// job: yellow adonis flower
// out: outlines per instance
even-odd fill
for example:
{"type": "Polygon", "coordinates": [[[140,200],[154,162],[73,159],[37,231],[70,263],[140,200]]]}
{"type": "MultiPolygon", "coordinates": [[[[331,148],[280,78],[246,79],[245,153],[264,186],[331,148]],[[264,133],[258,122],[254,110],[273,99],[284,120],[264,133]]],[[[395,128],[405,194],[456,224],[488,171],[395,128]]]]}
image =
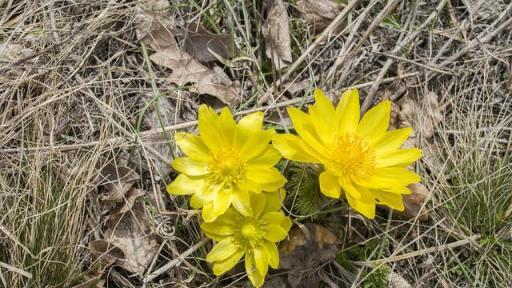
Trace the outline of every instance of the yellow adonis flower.
{"type": "Polygon", "coordinates": [[[202,208],[202,217],[207,222],[211,222],[224,213],[231,205],[242,215],[249,216],[253,214],[249,193],[260,193],[264,191],[275,191],[281,188],[287,181],[274,166],[280,159],[282,155],[269,144],[275,132],[274,130],[263,130],[263,112],[253,113],[242,118],[237,124],[229,110],[225,107],[218,116],[213,109],[203,104],[199,109],[198,122],[199,136],[181,132],[175,134],[175,140],[180,149],[188,157],[176,158],[171,165],[181,174],[166,188],[169,193],[177,195],[192,195],[190,202],[191,206],[196,209],[202,208]]]}
{"type": "Polygon", "coordinates": [[[262,194],[252,194],[251,206],[253,211],[253,216],[245,216],[231,208],[213,222],[201,224],[201,228],[206,235],[217,242],[206,258],[208,262],[213,263],[213,271],[215,275],[220,275],[228,271],[236,265],[245,254],[245,266],[249,279],[255,287],[262,287],[269,266],[277,270],[279,264],[279,253],[275,243],[284,240],[287,236],[292,224],[290,218],[286,217],[280,210],[281,204],[278,193],[264,193],[262,194]]]}
{"type": "Polygon", "coordinates": [[[421,181],[416,173],[410,171],[405,168],[421,157],[421,150],[415,148],[411,149],[399,149],[412,132],[410,127],[388,131],[390,116],[391,102],[387,100],[380,103],[371,109],[360,119],[359,95],[357,90],[351,90],[344,92],[336,109],[320,89],[314,91],[315,105],[310,105],[308,115],[296,108],[289,108],[288,112],[298,136],[287,134],[274,136],[273,146],[282,153],[284,157],[296,161],[323,164],[324,170],[319,177],[321,192],[329,197],[339,198],[342,189],[350,206],[368,218],[373,219],[375,215],[375,208],[376,204],[386,205],[402,212],[404,208],[401,195],[410,193],[407,185],[421,181]]]}

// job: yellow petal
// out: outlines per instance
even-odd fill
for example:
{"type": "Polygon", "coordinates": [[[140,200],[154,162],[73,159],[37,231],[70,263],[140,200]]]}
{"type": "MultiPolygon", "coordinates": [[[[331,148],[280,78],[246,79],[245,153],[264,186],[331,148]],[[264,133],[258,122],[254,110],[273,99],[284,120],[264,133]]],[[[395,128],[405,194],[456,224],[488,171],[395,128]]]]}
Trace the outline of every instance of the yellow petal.
{"type": "Polygon", "coordinates": [[[357,181],[361,186],[373,189],[384,189],[398,187],[403,187],[408,185],[412,183],[418,183],[421,179],[417,174],[404,168],[400,167],[388,167],[386,168],[380,168],[376,170],[374,174],[366,179],[358,179],[357,181]]]}
{"type": "Polygon", "coordinates": [[[218,215],[222,215],[228,208],[231,204],[232,200],[232,196],[233,192],[232,189],[222,189],[217,193],[217,197],[213,200],[214,206],[214,213],[218,215]]]}
{"type": "Polygon", "coordinates": [[[377,204],[385,205],[391,208],[399,211],[403,211],[404,209],[403,200],[401,195],[393,193],[385,192],[381,190],[373,190],[372,192],[377,200],[377,204]]]}
{"type": "Polygon", "coordinates": [[[234,193],[232,199],[232,204],[235,209],[240,213],[245,216],[251,216],[253,213],[251,206],[251,199],[249,195],[249,192],[245,190],[237,189],[234,193]]]}
{"type": "Polygon", "coordinates": [[[171,194],[176,195],[189,195],[194,193],[199,190],[203,189],[204,184],[204,180],[198,180],[192,179],[187,176],[181,173],[173,182],[166,187],[166,191],[171,194]]]}
{"type": "Polygon", "coordinates": [[[239,250],[238,246],[235,243],[232,237],[228,237],[223,240],[214,245],[214,246],[211,251],[207,254],[206,259],[207,261],[211,263],[224,260],[231,256],[239,250]]]}
{"type": "Polygon", "coordinates": [[[307,145],[314,149],[317,153],[322,154],[326,152],[326,148],[322,142],[309,115],[294,107],[287,108],[287,110],[294,127],[297,132],[307,145]]]}
{"type": "Polygon", "coordinates": [[[221,136],[217,128],[218,116],[213,109],[204,104],[199,107],[198,118],[198,125],[200,136],[204,143],[211,151],[215,151],[222,146],[222,141],[221,136]]]}
{"type": "Polygon", "coordinates": [[[208,203],[212,201],[203,197],[201,193],[196,193],[191,197],[190,202],[191,207],[195,209],[199,209],[201,208],[208,203]]]}
{"type": "Polygon", "coordinates": [[[341,189],[340,185],[339,185],[337,177],[331,174],[327,171],[324,171],[320,174],[319,179],[321,192],[325,195],[332,198],[336,198],[336,199],[340,197],[341,189]]]}
{"type": "Polygon", "coordinates": [[[211,152],[201,139],[201,138],[197,136],[190,133],[179,132],[174,135],[175,142],[179,147],[183,153],[184,153],[193,160],[197,160],[203,162],[208,162],[211,158],[211,152]]]}
{"type": "Polygon", "coordinates": [[[254,257],[256,268],[259,274],[265,277],[268,271],[268,262],[265,248],[260,246],[261,247],[256,247],[253,249],[254,257]]]}
{"type": "Polygon", "coordinates": [[[247,165],[254,166],[272,167],[276,165],[282,157],[280,153],[270,144],[265,146],[266,148],[257,156],[253,158],[249,161],[248,160],[247,165]]]}
{"type": "Polygon", "coordinates": [[[315,102],[315,106],[309,106],[309,113],[313,124],[318,134],[322,140],[323,144],[328,145],[330,144],[332,137],[337,131],[337,123],[332,119],[335,119],[336,115],[335,109],[332,103],[325,95],[320,89],[315,89],[314,94],[315,102]]]}
{"type": "Polygon", "coordinates": [[[222,236],[228,236],[233,234],[234,232],[234,226],[232,225],[227,225],[216,221],[214,222],[207,223],[205,222],[200,225],[200,226],[203,231],[206,232],[222,236]]]}
{"type": "Polygon", "coordinates": [[[382,155],[394,151],[400,147],[409,137],[412,134],[413,130],[411,127],[404,128],[393,130],[386,132],[383,138],[375,145],[375,149],[377,154],[382,155]]]}
{"type": "Polygon", "coordinates": [[[255,218],[259,218],[265,207],[267,198],[266,197],[263,192],[259,194],[252,194],[251,201],[251,206],[253,213],[253,217],[255,218]]]}
{"type": "Polygon", "coordinates": [[[259,184],[264,191],[275,191],[284,186],[286,179],[276,168],[272,167],[268,168],[254,167],[249,166],[246,170],[246,177],[248,180],[259,184]]]}
{"type": "Polygon", "coordinates": [[[267,232],[264,237],[268,240],[274,242],[278,242],[284,240],[287,236],[288,232],[281,226],[276,224],[270,224],[266,226],[266,232],[267,232]]]}
{"type": "Polygon", "coordinates": [[[377,143],[385,134],[389,126],[391,107],[391,103],[389,100],[385,100],[369,110],[362,118],[357,129],[357,133],[363,137],[372,144],[377,143]]]}
{"type": "Polygon", "coordinates": [[[350,180],[343,179],[339,178],[338,180],[346,196],[347,194],[349,195],[355,199],[359,199],[362,197],[361,192],[357,190],[355,186],[352,184],[350,180]]]}
{"type": "Polygon", "coordinates": [[[250,137],[256,133],[261,131],[263,126],[263,116],[264,116],[262,112],[255,112],[257,113],[252,113],[242,118],[238,123],[238,131],[239,136],[238,138],[240,148],[250,137]]]}
{"type": "Polygon", "coordinates": [[[173,161],[172,165],[174,169],[189,176],[201,176],[209,173],[207,164],[204,162],[200,162],[190,159],[192,158],[186,157],[180,157],[182,158],[177,158],[173,161]]]}
{"type": "Polygon", "coordinates": [[[221,137],[221,142],[225,145],[231,145],[235,144],[236,139],[237,135],[237,126],[232,114],[228,108],[224,107],[221,111],[218,120],[218,130],[221,137]]]}
{"type": "Polygon", "coordinates": [[[245,252],[244,250],[239,250],[229,257],[222,261],[215,262],[213,266],[213,270],[214,274],[218,276],[221,275],[230,270],[240,261],[245,252]]]}
{"type": "Polygon", "coordinates": [[[384,154],[376,154],[376,168],[395,166],[404,165],[409,165],[420,158],[422,155],[421,150],[416,148],[406,149],[396,150],[392,152],[384,154]]]}
{"type": "Polygon", "coordinates": [[[264,276],[260,275],[257,270],[254,258],[254,254],[252,253],[246,253],[245,256],[245,266],[249,279],[253,285],[253,286],[257,287],[261,287],[263,284],[264,280],[264,276]]]}
{"type": "Polygon", "coordinates": [[[249,137],[242,146],[240,150],[241,159],[245,161],[249,161],[257,157],[263,153],[267,148],[267,146],[270,142],[275,133],[275,130],[268,130],[256,132],[249,136],[249,137]]]}
{"type": "Polygon", "coordinates": [[[254,182],[247,179],[245,179],[241,182],[237,183],[238,188],[241,190],[243,190],[253,192],[257,194],[262,192],[262,188],[260,185],[260,184],[254,182]]]}
{"type": "Polygon", "coordinates": [[[375,215],[375,204],[372,200],[372,202],[364,202],[360,200],[353,198],[350,194],[346,194],[346,197],[349,204],[352,208],[364,216],[369,219],[374,219],[375,215]]]}
{"type": "Polygon", "coordinates": [[[356,131],[359,121],[360,117],[359,94],[358,89],[353,89],[345,91],[342,95],[341,99],[336,108],[336,118],[339,125],[339,131],[343,133],[352,133],[356,131]]]}
{"type": "Polygon", "coordinates": [[[286,191],[283,189],[279,189],[278,191],[274,192],[268,192],[264,193],[264,194],[266,198],[265,209],[264,207],[263,213],[269,212],[278,211],[281,209],[281,204],[285,198],[286,196],[286,191]]]}
{"type": "Polygon", "coordinates": [[[267,212],[260,218],[263,220],[267,223],[270,224],[280,225],[283,229],[287,227],[282,227],[282,223],[284,223],[288,217],[287,217],[281,212],[267,212]]]}
{"type": "Polygon", "coordinates": [[[273,146],[286,158],[292,160],[301,162],[316,163],[320,163],[323,157],[321,156],[311,148],[304,143],[304,141],[295,135],[289,134],[278,134],[273,137],[272,142],[273,146]]]}
{"type": "Polygon", "coordinates": [[[203,206],[202,211],[202,217],[205,222],[212,222],[220,215],[218,215],[215,213],[213,205],[214,205],[213,202],[211,202],[203,206]]]}
{"type": "Polygon", "coordinates": [[[276,244],[269,241],[264,241],[263,246],[265,250],[265,254],[267,255],[267,260],[269,265],[274,269],[278,269],[279,265],[279,254],[276,244]]]}

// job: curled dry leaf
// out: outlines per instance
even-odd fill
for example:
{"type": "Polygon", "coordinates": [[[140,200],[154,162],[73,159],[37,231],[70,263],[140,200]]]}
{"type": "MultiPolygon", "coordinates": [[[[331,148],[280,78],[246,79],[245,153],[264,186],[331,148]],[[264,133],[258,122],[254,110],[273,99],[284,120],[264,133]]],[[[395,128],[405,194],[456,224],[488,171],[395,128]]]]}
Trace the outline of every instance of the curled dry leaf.
{"type": "Polygon", "coordinates": [[[0,63],[11,63],[20,60],[33,54],[33,50],[31,49],[26,48],[22,45],[8,42],[3,42],[5,43],[0,43],[0,63]]]}
{"type": "Polygon", "coordinates": [[[338,14],[342,11],[342,7],[337,1],[333,0],[298,0],[296,5],[301,12],[305,21],[312,29],[316,33],[320,32],[326,28],[338,14]]]}
{"type": "MultiPolygon", "coordinates": [[[[399,104],[400,106],[399,118],[401,123],[407,121],[411,123],[416,132],[427,139],[431,139],[434,135],[435,128],[444,118],[439,104],[437,95],[432,92],[428,92],[422,99],[421,105],[409,97],[402,98],[399,104]]],[[[399,123],[400,128],[402,127],[399,123]]]]}
{"type": "Polygon", "coordinates": [[[155,235],[152,234],[150,229],[151,225],[144,206],[140,201],[136,201],[131,210],[125,213],[116,213],[111,215],[107,222],[107,228],[105,232],[105,240],[111,245],[113,245],[123,252],[125,258],[116,259],[115,265],[119,266],[130,272],[142,275],[146,269],[158,252],[158,244],[155,235]]]}
{"type": "Polygon", "coordinates": [[[213,34],[202,27],[200,25],[196,31],[187,31],[183,32],[184,43],[183,49],[197,60],[203,63],[211,62],[219,60],[230,59],[239,55],[239,51],[235,44],[233,35],[227,34],[213,34]]]}
{"type": "Polygon", "coordinates": [[[412,287],[407,280],[400,275],[396,273],[391,272],[389,278],[388,288],[410,288],[412,287]]]}
{"type": "Polygon", "coordinates": [[[190,83],[189,90],[200,94],[208,94],[214,96],[223,102],[232,107],[236,106],[239,100],[238,92],[234,84],[224,72],[220,69],[213,70],[201,64],[187,53],[174,47],[169,47],[151,55],[150,58],[155,64],[172,69],[172,72],[169,76],[170,81],[178,85],[184,85],[190,83]]]}
{"type": "Polygon", "coordinates": [[[96,167],[100,172],[99,175],[99,180],[96,184],[103,186],[105,191],[99,198],[102,202],[112,202],[110,203],[120,202],[124,200],[127,192],[131,189],[135,182],[141,178],[136,172],[129,168],[125,166],[120,165],[116,165],[112,163],[104,163],[104,161],[99,161],[96,167]]]}
{"type": "Polygon", "coordinates": [[[402,196],[404,201],[404,206],[405,210],[401,214],[407,218],[413,218],[418,217],[418,220],[423,221],[427,221],[429,216],[428,212],[423,205],[427,198],[431,193],[423,184],[419,183],[409,184],[408,188],[411,190],[411,194],[402,196]]]}
{"type": "Polygon", "coordinates": [[[162,49],[171,45],[175,45],[175,41],[171,33],[173,24],[171,19],[172,19],[169,8],[169,2],[166,0],[150,0],[148,1],[141,1],[136,7],[134,20],[136,28],[136,36],[137,40],[142,40],[152,48],[157,50],[162,49]]]}
{"type": "Polygon", "coordinates": [[[109,242],[102,239],[98,240],[94,240],[89,243],[89,250],[94,261],[100,261],[101,266],[108,267],[112,265],[118,261],[123,261],[127,258],[124,253],[120,248],[109,242]]]}
{"type": "Polygon", "coordinates": [[[295,227],[290,231],[288,239],[282,242],[279,247],[280,257],[280,263],[281,267],[288,270],[288,280],[290,285],[295,288],[302,287],[317,287],[320,280],[317,274],[311,273],[305,273],[305,271],[318,267],[318,265],[334,259],[336,255],[338,239],[333,233],[324,227],[316,224],[308,223],[300,227],[295,227]]]}
{"type": "Polygon", "coordinates": [[[285,5],[282,0],[274,0],[267,14],[266,20],[262,28],[262,32],[265,39],[266,47],[266,55],[274,61],[275,65],[278,69],[286,67],[292,60],[291,44],[289,30],[289,19],[285,5]]]}

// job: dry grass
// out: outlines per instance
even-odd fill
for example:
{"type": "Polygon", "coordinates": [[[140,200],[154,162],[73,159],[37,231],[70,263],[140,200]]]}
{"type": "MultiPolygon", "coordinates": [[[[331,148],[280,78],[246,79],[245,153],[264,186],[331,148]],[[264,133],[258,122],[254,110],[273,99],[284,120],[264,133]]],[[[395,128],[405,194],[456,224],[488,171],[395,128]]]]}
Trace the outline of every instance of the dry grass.
{"type": "MultiPolygon", "coordinates": [[[[289,1],[290,24],[294,62],[289,70],[277,71],[265,54],[265,43],[259,32],[263,23],[267,1],[170,1],[168,9],[171,18],[178,26],[201,21],[211,30],[233,33],[244,58],[224,69],[232,80],[238,81],[241,103],[235,110],[244,113],[256,109],[267,112],[268,124],[282,129],[286,121],[282,107],[307,103],[312,87],[318,86],[337,96],[343,88],[358,86],[368,106],[384,96],[396,101],[405,98],[414,99],[421,106],[420,113],[429,117],[435,108],[422,101],[429,92],[435,93],[442,108],[443,121],[435,125],[434,137],[424,137],[422,123],[418,123],[418,143],[426,156],[417,166],[432,194],[426,203],[430,216],[430,221],[403,220],[382,209],[376,221],[366,221],[341,209],[313,217],[316,222],[335,228],[343,242],[337,260],[320,267],[318,272],[326,287],[376,287],[387,285],[390,271],[395,284],[403,280],[417,287],[512,287],[512,168],[510,163],[512,120],[512,5],[501,1],[337,1],[356,4],[340,24],[320,39],[304,22],[296,1],[289,1]]],[[[144,1],[0,1],[0,287],[69,287],[96,277],[98,263],[92,260],[87,245],[90,240],[102,238],[108,210],[99,205],[96,164],[102,158],[131,167],[142,176],[136,185],[147,192],[144,198],[153,231],[159,237],[160,251],[147,273],[154,272],[202,239],[194,211],[190,211],[184,199],[168,197],[163,188],[173,175],[168,165],[176,151],[169,137],[173,129],[193,129],[197,105],[205,102],[220,108],[221,103],[212,97],[191,93],[167,80],[168,70],[149,63],[136,36],[135,14],[144,1]],[[177,124],[164,135],[159,128],[177,124]]],[[[207,249],[203,247],[149,283],[143,283],[143,276],[134,276],[115,266],[104,270],[105,287],[181,287],[242,286],[246,280],[240,270],[216,280],[204,259],[207,249]]]]}

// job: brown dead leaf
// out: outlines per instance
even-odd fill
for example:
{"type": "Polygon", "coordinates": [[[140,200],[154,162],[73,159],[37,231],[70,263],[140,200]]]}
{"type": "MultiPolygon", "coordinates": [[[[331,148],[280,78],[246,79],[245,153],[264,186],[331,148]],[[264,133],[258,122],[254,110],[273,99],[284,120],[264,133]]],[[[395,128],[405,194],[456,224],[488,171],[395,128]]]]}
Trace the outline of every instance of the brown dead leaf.
{"type": "Polygon", "coordinates": [[[277,69],[285,68],[292,60],[291,44],[289,30],[289,19],[285,5],[282,0],[274,0],[267,14],[266,20],[262,28],[262,32],[266,43],[266,56],[273,60],[277,69]]]}
{"type": "Polygon", "coordinates": [[[419,183],[414,183],[407,186],[411,190],[411,194],[407,195],[402,195],[405,209],[402,213],[401,211],[400,214],[409,219],[415,218],[418,214],[418,220],[423,221],[427,221],[429,216],[428,212],[426,207],[422,207],[425,201],[430,194],[431,193],[423,184],[419,183]]]}
{"type": "Polygon", "coordinates": [[[338,239],[332,232],[322,226],[316,224],[308,223],[300,227],[294,227],[289,234],[289,238],[279,244],[280,260],[280,266],[289,271],[288,276],[289,283],[293,288],[304,287],[317,287],[320,280],[318,276],[314,273],[305,273],[305,271],[318,267],[318,265],[334,259],[336,255],[338,239]]]}
{"type": "Polygon", "coordinates": [[[5,43],[0,43],[0,63],[10,63],[18,61],[33,54],[33,50],[31,49],[25,48],[23,45],[9,42],[3,42],[5,43]]]}
{"type": "Polygon", "coordinates": [[[150,58],[155,64],[169,68],[172,70],[169,80],[178,85],[184,85],[191,82],[189,90],[200,94],[208,94],[216,97],[223,102],[232,107],[236,106],[239,100],[238,92],[232,81],[229,78],[221,69],[210,69],[200,63],[188,54],[174,47],[169,47],[151,55],[150,58]]]}
{"type": "Polygon", "coordinates": [[[199,25],[197,31],[187,31],[183,33],[184,40],[183,49],[197,60],[203,63],[217,61],[220,56],[221,60],[226,59],[230,59],[239,55],[239,51],[235,44],[233,35],[225,34],[213,34],[199,25]]]}
{"type": "Polygon", "coordinates": [[[129,168],[125,166],[120,165],[116,165],[112,163],[108,163],[104,164],[103,161],[98,162],[96,169],[101,170],[99,174],[100,178],[98,184],[104,186],[105,192],[98,198],[102,201],[107,202],[119,202],[125,199],[126,194],[132,187],[136,181],[140,179],[140,177],[136,172],[129,168]]]}
{"type": "Polygon", "coordinates": [[[297,6],[299,10],[300,10],[307,25],[311,27],[314,32],[317,33],[323,31],[342,10],[342,6],[338,2],[334,0],[297,0],[297,6]]]}
{"type": "Polygon", "coordinates": [[[146,213],[145,207],[140,201],[136,201],[131,210],[123,214],[112,214],[107,222],[107,228],[105,232],[105,241],[118,248],[124,254],[124,258],[116,259],[115,265],[119,266],[130,272],[142,275],[145,270],[157,254],[158,250],[158,244],[156,238],[151,232],[149,219],[146,213]]]}
{"type": "Polygon", "coordinates": [[[141,196],[145,195],[145,192],[136,188],[132,187],[126,194],[125,198],[123,199],[125,200],[124,204],[117,209],[112,212],[112,215],[121,214],[122,214],[131,210],[134,205],[137,198],[141,196]]]}
{"type": "Polygon", "coordinates": [[[126,258],[124,252],[120,248],[109,242],[101,239],[99,240],[94,240],[89,243],[89,250],[94,261],[99,260],[103,267],[108,267],[112,265],[118,261],[124,261],[126,258]]]}
{"type": "Polygon", "coordinates": [[[388,288],[410,288],[412,287],[407,280],[400,275],[392,272],[389,278],[388,288]]]}
{"type": "MultiPolygon", "coordinates": [[[[421,100],[422,101],[421,105],[409,97],[403,97],[399,103],[400,107],[400,113],[399,117],[401,123],[406,122],[410,123],[416,132],[427,139],[431,139],[434,135],[435,127],[444,119],[436,94],[432,92],[428,92],[421,100]]],[[[399,127],[405,127],[405,125],[399,123],[399,127]]]]}
{"type": "Polygon", "coordinates": [[[135,9],[135,15],[134,20],[136,28],[136,36],[137,40],[144,40],[144,42],[154,49],[160,49],[174,44],[174,39],[171,32],[173,24],[171,15],[169,11],[169,2],[166,0],[150,0],[139,2],[139,5],[135,9]]]}

